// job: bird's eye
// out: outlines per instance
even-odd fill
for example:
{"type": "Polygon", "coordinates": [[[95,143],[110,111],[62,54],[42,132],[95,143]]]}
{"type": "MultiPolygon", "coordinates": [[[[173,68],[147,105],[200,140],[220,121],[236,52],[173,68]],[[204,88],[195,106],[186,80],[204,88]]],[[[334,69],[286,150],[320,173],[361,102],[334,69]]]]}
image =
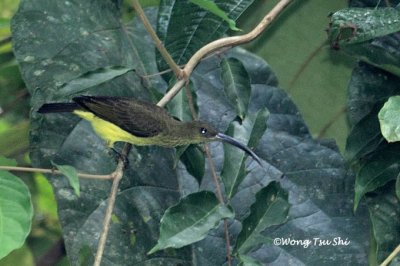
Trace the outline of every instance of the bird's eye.
{"type": "Polygon", "coordinates": [[[203,128],[200,129],[200,133],[204,135],[205,134],[207,133],[207,129],[203,127],[203,128]]]}

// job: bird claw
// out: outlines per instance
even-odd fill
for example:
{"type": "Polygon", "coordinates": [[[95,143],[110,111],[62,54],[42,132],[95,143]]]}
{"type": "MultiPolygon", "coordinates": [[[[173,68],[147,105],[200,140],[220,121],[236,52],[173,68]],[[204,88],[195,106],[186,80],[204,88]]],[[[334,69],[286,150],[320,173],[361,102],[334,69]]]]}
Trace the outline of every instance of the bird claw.
{"type": "Polygon", "coordinates": [[[126,168],[129,166],[129,159],[125,156],[119,152],[114,148],[109,149],[114,153],[116,161],[116,163],[119,163],[119,161],[122,161],[125,169],[126,168]]]}

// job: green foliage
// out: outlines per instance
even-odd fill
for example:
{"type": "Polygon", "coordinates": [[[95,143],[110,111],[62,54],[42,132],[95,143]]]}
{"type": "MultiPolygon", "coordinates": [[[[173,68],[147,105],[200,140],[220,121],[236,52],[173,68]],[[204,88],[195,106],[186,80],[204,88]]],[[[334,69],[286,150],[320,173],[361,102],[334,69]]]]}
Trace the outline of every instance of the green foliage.
{"type": "Polygon", "coordinates": [[[251,94],[251,90],[249,77],[244,67],[240,61],[234,58],[229,58],[221,62],[221,78],[224,84],[224,89],[226,94],[228,98],[235,107],[237,115],[243,120],[248,107],[251,94]]]}
{"type": "Polygon", "coordinates": [[[217,16],[221,18],[228,23],[231,30],[235,30],[236,31],[241,30],[236,27],[236,25],[235,20],[229,19],[228,15],[213,2],[209,0],[189,0],[193,3],[199,6],[217,16]]]}
{"type": "MultiPolygon", "coordinates": [[[[225,187],[225,191],[228,197],[231,198],[235,195],[239,186],[247,174],[245,169],[246,167],[245,163],[246,163],[247,154],[243,151],[238,151],[236,147],[224,143],[224,153],[225,155],[223,167],[221,173],[221,177],[225,187]]],[[[268,114],[267,109],[262,109],[255,114],[251,114],[244,120],[240,123],[236,121],[231,122],[226,133],[226,134],[230,135],[251,147],[256,147],[259,140],[266,130],[266,121],[268,114]]]]}
{"type": "Polygon", "coordinates": [[[398,232],[398,228],[400,227],[400,201],[396,196],[394,192],[393,182],[391,182],[386,186],[381,188],[376,191],[378,193],[371,194],[367,199],[367,203],[372,226],[372,236],[373,240],[376,244],[372,246],[372,250],[371,251],[377,259],[376,261],[381,262],[398,246],[400,239],[398,232]]]}
{"type": "MultiPolygon", "coordinates": [[[[396,143],[389,143],[396,140],[396,112],[398,112],[395,101],[400,93],[398,85],[400,81],[399,60],[399,44],[398,32],[399,12],[398,8],[378,8],[373,10],[365,8],[354,10],[350,9],[342,13],[342,23],[352,21],[357,24],[354,36],[341,40],[337,39],[343,51],[363,61],[354,70],[349,85],[348,115],[352,130],[347,141],[346,148],[347,155],[357,173],[355,188],[354,210],[360,206],[361,199],[365,198],[370,215],[370,220],[372,224],[370,245],[369,263],[373,265],[381,263],[398,244],[400,239],[398,214],[400,206],[396,193],[396,181],[400,173],[399,162],[400,146],[396,143]],[[349,13],[356,15],[364,12],[370,12],[368,16],[352,18],[349,13]]],[[[351,5],[374,7],[379,3],[372,1],[352,1],[351,5]]],[[[398,5],[400,1],[392,1],[392,6],[398,5]]]]}
{"type": "Polygon", "coordinates": [[[393,33],[400,31],[400,11],[395,8],[388,7],[386,8],[350,8],[338,11],[331,15],[331,20],[329,28],[328,35],[331,45],[338,48],[345,45],[360,43],[393,33]]]}
{"type": "MultiPolygon", "coordinates": [[[[31,229],[31,222],[33,215],[33,210],[30,193],[26,185],[16,176],[8,172],[0,170],[0,242],[2,243],[0,246],[0,259],[4,257],[13,250],[22,246],[31,229]]],[[[11,162],[15,166],[15,163],[0,157],[0,165],[10,165],[11,162]]]]}
{"type": "Polygon", "coordinates": [[[388,142],[395,142],[400,140],[400,96],[394,96],[390,97],[379,112],[378,116],[381,130],[382,134],[388,142]]]}
{"type": "MultiPolygon", "coordinates": [[[[191,77],[200,119],[207,121],[220,131],[225,131],[230,125],[246,139],[264,161],[266,168],[262,169],[254,163],[245,164],[240,150],[224,151],[218,143],[209,145],[217,170],[236,167],[236,163],[225,159],[232,153],[239,158],[239,175],[229,176],[235,180],[229,188],[229,203],[236,217],[229,219],[231,239],[245,235],[238,225],[250,224],[256,234],[247,238],[251,252],[238,256],[241,264],[252,265],[271,263],[276,265],[289,264],[294,258],[306,264],[318,263],[353,264],[366,264],[368,216],[364,213],[353,215],[350,202],[354,195],[350,188],[354,181],[336,147],[331,143],[313,139],[293,102],[278,86],[276,77],[268,65],[257,57],[241,49],[236,49],[225,54],[222,59],[235,58],[243,65],[251,87],[248,106],[241,109],[242,120],[231,100],[227,98],[221,78],[221,58],[211,57],[201,63],[191,77]],[[332,238],[339,235],[349,238],[352,244],[348,246],[313,247],[310,253],[301,246],[257,246],[259,237],[332,238]],[[266,195],[266,188],[275,187],[277,198],[284,208],[268,213],[268,218],[282,218],[276,220],[282,223],[288,206],[287,197],[280,187],[285,188],[291,197],[291,209],[287,216],[287,222],[277,227],[261,223],[265,217],[255,210],[265,211],[259,199],[266,195]],[[279,180],[280,188],[275,182],[268,186],[274,180],[279,180]]],[[[78,92],[62,85],[84,81],[81,77],[100,69],[113,69],[120,66],[135,70],[120,75],[105,77],[100,83],[84,87],[83,94],[126,96],[150,100],[154,98],[154,92],[164,93],[168,86],[162,78],[143,78],[166,68],[162,58],[154,52],[154,47],[137,20],[124,25],[121,21],[119,5],[112,2],[94,2],[84,1],[79,3],[39,0],[34,3],[24,2],[12,23],[16,55],[32,98],[33,111],[43,103],[54,100],[67,100],[78,92]]],[[[146,254],[157,242],[161,218],[170,216],[172,209],[184,205],[187,199],[204,193],[212,187],[208,170],[202,179],[192,173],[200,173],[197,166],[187,170],[179,164],[175,169],[174,152],[160,147],[138,147],[129,154],[129,166],[123,179],[114,210],[115,219],[111,226],[104,257],[107,264],[150,264],[174,265],[178,264],[221,265],[225,263],[226,251],[223,232],[220,227],[215,228],[215,221],[205,223],[201,236],[205,239],[180,249],[161,250],[153,255],[146,254]],[[193,193],[180,200],[181,194],[193,193]],[[201,183],[200,188],[193,176],[201,183]]],[[[32,111],[31,156],[33,164],[37,166],[50,167],[50,159],[93,173],[111,172],[116,167],[104,144],[94,133],[88,123],[70,115],[51,115],[43,117],[32,111]]],[[[81,180],[81,197],[76,198],[65,179],[48,177],[55,189],[69,261],[74,265],[92,257],[96,250],[110,184],[103,181],[81,180]]],[[[149,10],[147,14],[155,25],[165,45],[179,64],[184,64],[199,47],[223,35],[227,29],[224,21],[186,1],[162,1],[157,20],[155,10],[149,10]]],[[[252,1],[220,1],[234,20],[250,5],[252,1]]],[[[242,70],[232,74],[234,78],[247,78],[242,70]]],[[[197,204],[188,208],[193,213],[204,205],[197,204]]],[[[174,231],[167,228],[161,235],[161,239],[174,231]]],[[[182,104],[184,98],[176,99],[182,104]]]]}
{"type": "Polygon", "coordinates": [[[161,220],[160,235],[156,246],[151,249],[148,253],[151,254],[159,250],[164,249],[169,247],[178,248],[189,245],[204,239],[209,231],[217,226],[222,219],[227,218],[234,218],[234,213],[230,208],[220,203],[214,193],[204,191],[191,194],[181,200],[178,204],[167,209],[161,220]]]}
{"type": "MultiPolygon", "coordinates": [[[[134,69],[128,67],[114,66],[109,67],[101,68],[89,71],[70,81],[60,86],[59,90],[59,94],[64,96],[69,93],[70,94],[78,94],[86,91],[92,87],[100,85],[106,82],[125,74],[130,71],[133,71],[134,69]]],[[[36,73],[39,74],[40,70],[36,73]]]]}
{"type": "MultiPolygon", "coordinates": [[[[222,19],[194,4],[189,1],[177,1],[171,2],[166,0],[162,0],[159,9],[157,27],[157,34],[172,57],[178,65],[185,64],[194,53],[204,45],[223,36],[223,34],[227,31],[228,27],[227,23],[222,19]]],[[[234,21],[253,3],[253,0],[217,0],[213,2],[226,13],[229,14],[229,18],[234,21]]],[[[157,67],[161,71],[169,68],[158,52],[157,55],[157,67]]]]}
{"type": "Polygon", "coordinates": [[[277,182],[271,182],[270,184],[259,191],[256,195],[256,201],[251,207],[249,216],[245,218],[242,225],[244,227],[238,237],[235,249],[239,254],[245,254],[256,247],[263,243],[267,243],[269,242],[261,233],[268,227],[281,224],[286,221],[289,208],[288,197],[287,192],[283,190],[277,182]]]}
{"type": "Polygon", "coordinates": [[[400,75],[399,55],[396,48],[396,36],[386,36],[400,31],[400,10],[397,8],[388,7],[386,8],[351,8],[338,11],[332,15],[328,33],[329,40],[332,47],[336,49],[342,49],[350,55],[397,75],[400,75]]]}
{"type": "Polygon", "coordinates": [[[77,172],[75,168],[69,165],[59,165],[53,162],[51,163],[66,177],[69,182],[75,193],[79,198],[80,194],[80,187],[79,178],[77,174],[77,172]]]}

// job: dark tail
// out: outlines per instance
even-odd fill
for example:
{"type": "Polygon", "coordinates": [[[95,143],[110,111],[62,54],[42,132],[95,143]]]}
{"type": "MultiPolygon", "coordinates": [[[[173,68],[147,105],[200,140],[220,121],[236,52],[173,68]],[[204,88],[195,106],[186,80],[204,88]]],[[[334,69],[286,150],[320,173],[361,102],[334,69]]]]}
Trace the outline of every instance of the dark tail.
{"type": "Polygon", "coordinates": [[[39,109],[38,112],[39,113],[51,113],[68,112],[72,112],[82,108],[76,103],[50,103],[42,105],[39,109]]]}

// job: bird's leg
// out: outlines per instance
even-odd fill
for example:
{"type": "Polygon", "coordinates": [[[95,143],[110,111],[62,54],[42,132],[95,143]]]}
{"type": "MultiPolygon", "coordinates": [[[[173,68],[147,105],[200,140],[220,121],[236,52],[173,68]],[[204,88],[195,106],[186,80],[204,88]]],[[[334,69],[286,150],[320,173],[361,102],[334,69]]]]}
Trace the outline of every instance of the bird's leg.
{"type": "Polygon", "coordinates": [[[115,155],[114,159],[115,157],[117,164],[119,160],[122,160],[124,164],[124,168],[127,168],[129,165],[129,160],[127,156],[125,156],[118,151],[113,147],[111,147],[109,151],[109,152],[112,157],[111,152],[112,152],[114,156],[115,155]]]}

